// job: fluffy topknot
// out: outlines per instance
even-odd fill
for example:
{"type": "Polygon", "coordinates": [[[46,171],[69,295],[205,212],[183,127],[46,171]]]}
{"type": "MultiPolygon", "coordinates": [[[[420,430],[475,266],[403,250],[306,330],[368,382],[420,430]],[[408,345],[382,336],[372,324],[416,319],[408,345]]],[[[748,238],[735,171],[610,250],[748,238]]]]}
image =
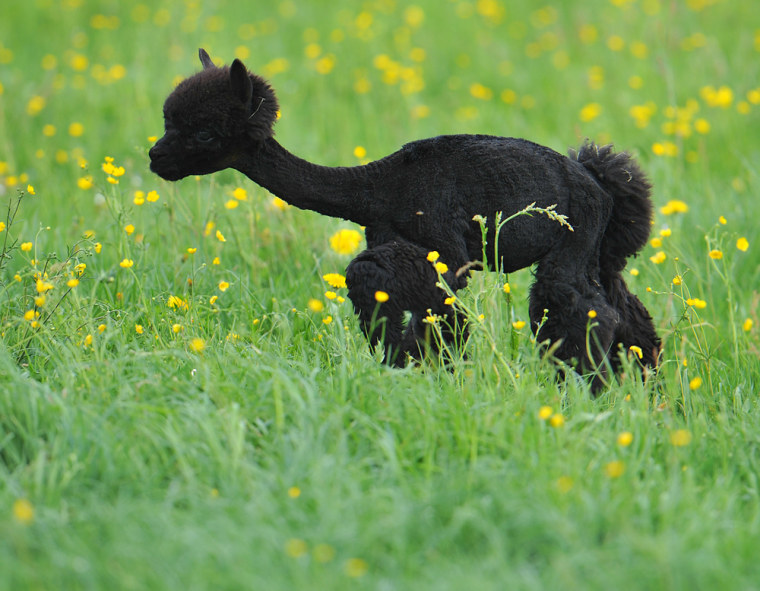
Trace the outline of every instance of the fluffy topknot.
{"type": "Polygon", "coordinates": [[[279,105],[273,89],[264,79],[248,71],[244,64],[236,58],[230,66],[216,67],[204,49],[200,49],[199,54],[203,70],[181,82],[167,100],[165,109],[178,114],[185,119],[192,119],[191,124],[196,127],[202,127],[207,124],[222,128],[217,131],[228,136],[244,134],[256,142],[261,142],[273,136],[279,105]]]}

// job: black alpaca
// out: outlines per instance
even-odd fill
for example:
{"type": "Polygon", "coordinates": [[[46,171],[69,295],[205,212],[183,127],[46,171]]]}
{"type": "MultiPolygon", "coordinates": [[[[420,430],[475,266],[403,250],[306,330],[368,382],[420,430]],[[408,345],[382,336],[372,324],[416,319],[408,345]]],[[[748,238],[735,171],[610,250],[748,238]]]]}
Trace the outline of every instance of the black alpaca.
{"type": "Polygon", "coordinates": [[[556,358],[568,362],[575,360],[583,371],[596,370],[595,391],[602,385],[606,359],[615,371],[619,363],[616,347],[639,347],[644,366],[656,367],[660,342],[647,309],[627,288],[621,274],[627,258],[635,254],[648,240],[652,210],[649,183],[631,156],[587,143],[569,158],[542,146],[520,139],[478,135],[443,136],[412,142],[389,156],[360,167],[326,167],[312,164],[289,153],[272,136],[279,104],[271,87],[236,59],[230,67],[216,67],[203,49],[199,51],[204,70],[183,81],[169,96],[164,104],[165,134],[150,151],[151,170],[169,181],[232,167],[292,205],[365,225],[368,248],[349,264],[346,273],[347,291],[370,343],[383,342],[387,362],[400,366],[423,352],[427,313],[446,316],[452,328],[443,337],[452,342],[466,334],[465,322],[445,300],[445,294],[436,284],[438,277],[426,255],[435,249],[449,269],[443,277],[455,292],[466,285],[471,264],[483,259],[484,246],[477,214],[487,219],[486,263],[508,273],[537,263],[529,308],[530,322],[539,342],[552,342],[556,358]],[[556,205],[556,212],[566,216],[573,230],[544,215],[517,216],[496,235],[494,224],[498,212],[505,218],[533,203],[544,208],[556,205]],[[389,300],[378,305],[376,291],[386,291],[389,300]],[[412,315],[404,328],[405,311],[412,315]]]}

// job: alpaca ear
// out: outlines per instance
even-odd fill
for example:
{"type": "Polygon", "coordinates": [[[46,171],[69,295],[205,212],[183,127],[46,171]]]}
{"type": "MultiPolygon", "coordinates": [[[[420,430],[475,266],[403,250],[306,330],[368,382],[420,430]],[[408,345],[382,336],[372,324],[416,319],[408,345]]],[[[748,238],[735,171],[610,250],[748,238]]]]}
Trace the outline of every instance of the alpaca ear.
{"type": "Polygon", "coordinates": [[[199,48],[199,57],[204,69],[214,68],[216,67],[212,61],[208,53],[203,48],[199,48]]]}
{"type": "Polygon", "coordinates": [[[253,88],[251,80],[246,67],[239,59],[235,59],[230,68],[230,78],[233,94],[246,105],[250,104],[253,88]]]}

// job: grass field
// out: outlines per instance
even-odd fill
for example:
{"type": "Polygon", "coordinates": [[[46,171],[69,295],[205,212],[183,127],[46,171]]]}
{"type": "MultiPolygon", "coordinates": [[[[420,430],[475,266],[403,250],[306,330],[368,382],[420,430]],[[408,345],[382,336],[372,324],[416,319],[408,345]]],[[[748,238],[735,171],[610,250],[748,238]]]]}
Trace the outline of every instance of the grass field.
{"type": "Polygon", "coordinates": [[[0,28],[0,325],[0,589],[760,589],[760,378],[758,220],[760,216],[760,18],[753,3],[715,0],[592,0],[584,3],[477,0],[255,3],[234,1],[124,3],[77,0],[32,0],[4,5],[0,28]],[[277,139],[294,153],[324,165],[352,165],[384,156],[410,140],[446,133],[485,133],[529,138],[563,152],[589,137],[634,152],[654,182],[656,213],[650,245],[628,267],[626,279],[654,316],[664,344],[659,375],[643,384],[630,370],[594,400],[581,379],[558,380],[553,364],[540,358],[526,323],[530,273],[475,275],[461,302],[478,313],[466,357],[448,370],[435,360],[402,370],[387,369],[365,344],[344,289],[331,287],[322,276],[345,271],[362,229],[287,206],[235,172],[166,184],[148,171],[147,150],[162,132],[161,104],[176,82],[199,69],[197,48],[228,64],[236,56],[273,83],[281,105],[277,139]]]}

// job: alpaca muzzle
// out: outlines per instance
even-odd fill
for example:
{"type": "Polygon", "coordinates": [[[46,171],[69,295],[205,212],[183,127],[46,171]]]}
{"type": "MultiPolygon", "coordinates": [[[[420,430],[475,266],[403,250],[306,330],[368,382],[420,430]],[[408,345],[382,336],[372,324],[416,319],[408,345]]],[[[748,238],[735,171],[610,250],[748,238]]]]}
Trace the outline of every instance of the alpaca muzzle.
{"type": "Polygon", "coordinates": [[[172,181],[179,180],[187,175],[181,173],[177,165],[171,158],[170,152],[166,148],[163,143],[164,138],[162,138],[149,150],[150,166],[150,170],[165,180],[172,181]]]}

